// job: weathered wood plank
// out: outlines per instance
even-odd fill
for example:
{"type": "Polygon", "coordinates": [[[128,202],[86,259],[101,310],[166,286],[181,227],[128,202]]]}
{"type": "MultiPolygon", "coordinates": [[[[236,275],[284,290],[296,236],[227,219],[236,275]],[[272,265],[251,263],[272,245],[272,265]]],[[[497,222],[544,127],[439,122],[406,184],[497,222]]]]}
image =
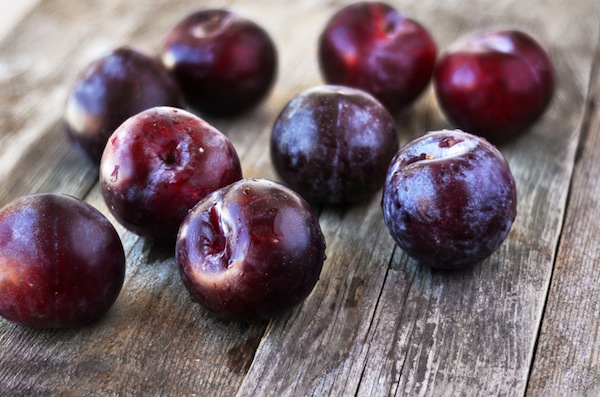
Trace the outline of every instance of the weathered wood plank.
{"type": "Polygon", "coordinates": [[[38,4],[40,0],[22,0],[18,2],[12,2],[6,1],[0,2],[0,15],[2,15],[2,23],[0,26],[0,40],[14,29],[14,28],[25,15],[29,12],[38,4]]]}
{"type": "Polygon", "coordinates": [[[527,394],[534,396],[549,394],[566,395],[577,393],[581,395],[598,395],[600,391],[600,301],[598,297],[600,273],[600,227],[597,220],[600,216],[600,165],[597,154],[600,148],[600,64],[600,40],[595,51],[595,67],[591,76],[591,88],[586,101],[589,120],[584,125],[583,140],[580,145],[580,156],[575,167],[568,210],[561,238],[542,327],[527,394]]]}
{"type": "MultiPolygon", "coordinates": [[[[106,2],[106,12],[91,13],[85,2],[72,3],[57,1],[47,1],[39,4],[6,40],[1,43],[0,54],[3,66],[7,71],[0,82],[0,88],[3,92],[0,110],[0,117],[3,121],[0,131],[0,162],[3,166],[0,172],[1,179],[9,179],[14,168],[29,147],[42,135],[48,132],[62,115],[67,90],[76,73],[92,58],[95,53],[106,49],[106,43],[99,40],[88,42],[87,38],[97,33],[99,21],[105,18],[111,18],[117,11],[109,11],[116,6],[115,2],[106,2]]],[[[111,33],[115,39],[123,32],[116,30],[111,33]]]]}
{"type": "Polygon", "coordinates": [[[2,181],[2,188],[0,192],[0,203],[4,204],[15,198],[23,195],[44,192],[59,192],[82,198],[97,183],[98,169],[73,150],[63,130],[62,122],[55,120],[55,124],[52,125],[31,143],[16,162],[10,173],[2,181]]]}
{"type": "Polygon", "coordinates": [[[273,323],[259,349],[251,370],[238,395],[246,396],[269,395],[328,395],[333,387],[337,388],[335,395],[352,395],[361,374],[352,373],[348,364],[360,358],[359,354],[367,335],[393,248],[391,238],[384,229],[378,207],[379,195],[369,203],[349,209],[327,210],[321,218],[326,239],[329,245],[327,252],[328,257],[319,282],[313,292],[300,308],[289,315],[273,323]]]}
{"type": "MultiPolygon", "coordinates": [[[[515,143],[502,148],[512,165],[519,188],[519,216],[507,243],[481,267],[462,273],[433,272],[418,267],[395,247],[382,222],[378,196],[359,206],[325,209],[320,218],[328,243],[328,260],[314,293],[299,307],[269,325],[264,339],[265,322],[249,325],[219,322],[197,305],[192,304],[179,279],[172,252],[152,246],[121,228],[113,218],[129,255],[125,287],[114,308],[100,323],[76,331],[25,330],[0,319],[0,394],[145,395],[344,395],[425,394],[468,395],[523,394],[552,272],[583,115],[583,107],[600,17],[596,0],[534,2],[513,0],[477,1],[398,0],[390,2],[428,26],[442,49],[458,35],[490,26],[519,27],[540,38],[550,48],[559,73],[559,87],[553,106],[542,122],[515,143]]],[[[235,120],[209,120],[231,138],[240,155],[245,176],[278,179],[270,164],[268,144],[272,124],[284,104],[301,90],[321,83],[316,60],[316,39],[328,16],[351,0],[324,2],[309,0],[282,5],[268,0],[209,1],[193,4],[183,0],[156,0],[144,2],[43,0],[0,44],[0,186],[0,205],[19,195],[45,191],[62,191],[84,198],[108,215],[98,189],[95,168],[73,153],[59,125],[66,93],[75,73],[102,51],[128,43],[153,52],[168,27],[194,8],[208,6],[230,7],[261,23],[272,34],[280,53],[279,76],[271,96],[257,109],[235,120]]],[[[570,274],[571,258],[578,258],[570,246],[597,248],[592,234],[577,225],[588,204],[600,194],[589,186],[597,172],[586,174],[582,164],[591,165],[600,121],[590,123],[590,133],[573,188],[589,193],[573,194],[548,306],[530,390],[534,394],[551,389],[572,374],[568,384],[589,391],[597,380],[597,308],[591,281],[575,289],[576,280],[597,272],[598,252],[582,257],[582,272],[570,274]],[[590,313],[562,308],[564,295],[577,307],[577,297],[590,313]],[[551,372],[555,353],[566,357],[551,372]],[[567,340],[575,344],[570,353],[560,344],[567,340]],[[574,361],[578,374],[567,368],[574,361]],[[576,326],[566,329],[561,325],[570,322],[576,326]]],[[[428,130],[446,127],[430,89],[419,102],[397,118],[403,142],[428,130]]]]}
{"type": "MultiPolygon", "coordinates": [[[[389,268],[390,241],[383,229],[377,201],[364,208],[353,208],[344,219],[339,219],[334,211],[326,209],[320,218],[333,251],[317,290],[293,317],[275,322],[261,344],[238,396],[265,395],[386,395],[390,394],[475,395],[516,395],[524,393],[561,227],[583,112],[582,107],[573,107],[573,103],[582,103],[592,61],[593,42],[584,39],[598,34],[596,7],[592,2],[571,3],[570,15],[564,14],[564,3],[558,1],[539,4],[531,2],[496,2],[475,7],[467,3],[398,5],[409,10],[427,25],[443,46],[458,35],[492,26],[519,27],[533,34],[549,47],[557,66],[559,78],[556,100],[540,124],[516,142],[501,148],[509,160],[517,181],[520,200],[519,215],[508,240],[494,256],[475,269],[459,273],[437,272],[418,268],[397,249],[389,268]],[[345,296],[357,296],[357,307],[342,305],[345,296]],[[368,219],[367,232],[359,227],[368,219]]],[[[429,107],[410,126],[422,132],[444,123],[434,105],[429,107]]],[[[425,98],[416,108],[433,103],[425,98]]]]}

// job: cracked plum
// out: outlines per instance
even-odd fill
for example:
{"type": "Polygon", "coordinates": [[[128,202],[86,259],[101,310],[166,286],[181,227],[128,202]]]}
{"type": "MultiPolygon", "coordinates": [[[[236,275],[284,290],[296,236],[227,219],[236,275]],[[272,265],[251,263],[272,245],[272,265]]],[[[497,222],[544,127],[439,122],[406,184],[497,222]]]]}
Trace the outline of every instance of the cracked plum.
{"type": "Polygon", "coordinates": [[[382,202],[382,206],[385,223],[398,246],[420,263],[436,268],[459,269],[473,265],[487,258],[502,244],[509,232],[516,216],[517,196],[515,182],[508,164],[498,149],[483,138],[457,130],[442,130],[428,133],[401,148],[392,161],[387,174],[382,202]]]}
{"type": "Polygon", "coordinates": [[[183,281],[193,300],[200,303],[221,318],[240,320],[270,319],[297,305],[309,295],[317,282],[325,259],[325,240],[317,219],[306,202],[297,193],[278,183],[262,179],[244,179],[211,193],[194,208],[183,223],[179,233],[176,248],[176,258],[183,281]]]}

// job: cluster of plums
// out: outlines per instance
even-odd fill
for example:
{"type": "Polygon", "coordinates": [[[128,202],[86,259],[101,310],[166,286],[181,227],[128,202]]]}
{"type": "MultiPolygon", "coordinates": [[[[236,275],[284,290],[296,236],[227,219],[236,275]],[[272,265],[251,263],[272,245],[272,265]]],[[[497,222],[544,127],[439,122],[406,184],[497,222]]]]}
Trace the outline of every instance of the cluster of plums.
{"type": "MultiPolygon", "coordinates": [[[[387,228],[400,247],[419,262],[432,267],[458,269],[478,263],[496,251],[507,235],[516,216],[516,188],[508,163],[492,143],[502,143],[525,131],[541,116],[552,96],[555,75],[546,52],[530,37],[518,31],[488,32],[465,39],[438,58],[436,44],[424,27],[382,2],[359,2],[343,8],[331,18],[319,38],[318,57],[326,84],[304,91],[290,101],[277,118],[272,131],[270,151],[273,165],[287,186],[263,179],[243,179],[239,158],[228,138],[196,114],[229,116],[248,111],[266,96],[275,78],[277,65],[276,48],[266,32],[253,22],[226,10],[205,10],[189,15],[167,34],[159,57],[146,55],[130,47],[121,47],[89,64],[71,87],[65,114],[67,132],[74,145],[99,166],[101,191],[109,210],[125,228],[157,243],[174,245],[182,281],[193,298],[224,319],[271,318],[301,302],[316,285],[325,257],[325,240],[310,204],[350,204],[368,199],[383,186],[382,210],[387,228]],[[428,133],[400,148],[393,115],[414,101],[433,79],[439,104],[450,121],[460,130],[445,130],[428,133]]],[[[39,327],[72,327],[99,319],[115,302],[124,281],[125,256],[116,230],[100,212],[81,200],[53,193],[20,198],[0,210],[0,316],[23,325],[39,327]]]]}

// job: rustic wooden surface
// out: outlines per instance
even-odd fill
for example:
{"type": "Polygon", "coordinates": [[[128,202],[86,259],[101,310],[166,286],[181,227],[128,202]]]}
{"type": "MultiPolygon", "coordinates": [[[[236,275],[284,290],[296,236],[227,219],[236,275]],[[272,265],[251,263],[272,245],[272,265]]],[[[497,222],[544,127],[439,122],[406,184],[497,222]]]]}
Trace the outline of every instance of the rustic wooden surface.
{"type": "MultiPolygon", "coordinates": [[[[100,53],[126,43],[150,52],[156,51],[166,30],[186,14],[201,7],[229,7],[257,21],[271,33],[280,52],[279,78],[268,99],[255,110],[235,120],[209,120],[231,138],[241,158],[245,176],[277,179],[269,161],[268,142],[274,118],[289,99],[304,89],[322,83],[316,62],[316,40],[328,17],[349,1],[298,0],[289,4],[265,0],[209,1],[158,0],[134,2],[123,0],[86,1],[56,0],[29,0],[16,3],[0,0],[0,190],[0,205],[24,194],[53,191],[80,196],[107,214],[118,229],[127,252],[128,268],[123,292],[107,316],[99,323],[77,330],[30,330],[0,320],[0,395],[264,396],[431,395],[597,395],[600,391],[599,279],[600,275],[600,163],[596,154],[600,149],[600,8],[598,0],[455,0],[389,1],[428,27],[442,50],[460,35],[493,27],[521,28],[539,39],[549,50],[557,69],[558,83],[555,98],[543,119],[523,137],[500,148],[508,159],[516,179],[519,194],[518,217],[506,242],[491,258],[472,270],[452,273],[419,268],[394,245],[383,224],[378,194],[365,204],[344,208],[323,208],[319,217],[328,245],[326,262],[318,285],[303,304],[275,321],[250,324],[222,323],[191,302],[179,278],[171,251],[154,247],[121,228],[109,214],[99,192],[96,169],[72,151],[62,129],[61,119],[68,87],[77,72],[100,53]]],[[[414,105],[396,118],[402,143],[431,129],[447,127],[430,88],[414,105]]]]}

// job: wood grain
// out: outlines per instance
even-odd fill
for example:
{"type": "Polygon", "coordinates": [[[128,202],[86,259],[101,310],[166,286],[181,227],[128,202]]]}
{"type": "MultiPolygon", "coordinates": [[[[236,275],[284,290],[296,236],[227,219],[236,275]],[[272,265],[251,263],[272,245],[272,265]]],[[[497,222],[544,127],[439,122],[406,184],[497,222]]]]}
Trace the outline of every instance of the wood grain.
{"type": "Polygon", "coordinates": [[[2,15],[2,23],[0,26],[0,38],[3,38],[7,34],[13,30],[16,25],[20,22],[22,18],[38,4],[40,0],[22,0],[18,2],[14,2],[4,1],[0,2],[0,15],[2,15]]]}
{"type": "Polygon", "coordinates": [[[597,154],[600,149],[600,60],[600,45],[595,50],[595,66],[591,75],[591,87],[586,99],[587,119],[583,126],[583,139],[580,145],[580,155],[575,167],[566,219],[562,233],[542,328],[528,391],[530,395],[542,395],[552,392],[564,395],[575,393],[583,395],[598,395],[600,391],[600,302],[598,298],[600,271],[600,247],[598,243],[600,228],[597,221],[600,216],[600,165],[597,154]]]}
{"type": "MultiPolygon", "coordinates": [[[[63,132],[61,118],[68,87],[83,66],[104,51],[126,43],[153,53],[167,29],[183,16],[199,7],[230,7],[258,22],[272,34],[280,54],[278,80],[269,97],[255,110],[234,120],[208,119],[231,139],[239,153],[245,176],[277,179],[269,160],[270,129],[281,108],[300,91],[321,83],[316,59],[316,40],[328,17],[349,1],[302,0],[283,5],[266,0],[213,1],[153,0],[144,2],[42,0],[0,43],[0,205],[20,195],[56,190],[84,198],[105,213],[118,229],[127,253],[127,274],[123,292],[107,316],[99,323],[77,330],[28,330],[0,320],[0,395],[195,395],[199,396],[414,395],[508,395],[591,392],[599,387],[597,302],[595,282],[600,260],[594,214],[598,213],[598,165],[594,158],[600,134],[600,114],[596,106],[599,83],[586,95],[591,79],[598,82],[598,66],[592,75],[593,58],[599,63],[600,11],[596,0],[547,0],[542,2],[513,0],[389,1],[430,28],[441,50],[460,35],[494,26],[520,28],[532,34],[549,48],[557,70],[558,84],[555,99],[541,122],[514,143],[501,148],[513,169],[519,193],[518,218],[506,243],[488,261],[470,271],[451,273],[420,268],[396,247],[383,224],[378,193],[367,203],[345,208],[323,208],[319,218],[326,237],[328,258],[316,289],[302,305],[270,323],[241,324],[219,322],[198,305],[192,304],[179,278],[171,250],[153,246],[123,229],[110,215],[100,196],[96,168],[73,152],[63,132]]],[[[450,126],[439,112],[431,87],[418,102],[396,117],[402,143],[429,130],[450,126]]]]}

